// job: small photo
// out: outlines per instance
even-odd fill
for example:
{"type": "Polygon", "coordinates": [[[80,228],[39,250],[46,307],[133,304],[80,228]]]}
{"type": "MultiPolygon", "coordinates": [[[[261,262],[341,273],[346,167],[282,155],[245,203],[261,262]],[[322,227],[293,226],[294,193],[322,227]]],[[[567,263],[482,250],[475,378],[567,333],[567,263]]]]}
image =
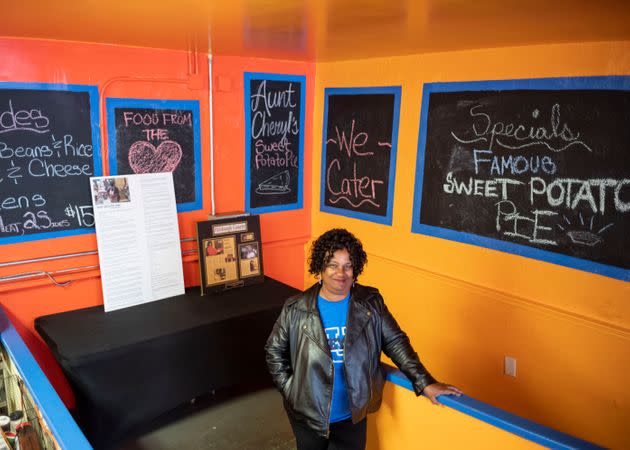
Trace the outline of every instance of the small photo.
{"type": "Polygon", "coordinates": [[[239,247],[241,260],[257,258],[258,256],[258,244],[257,242],[255,243],[240,245],[239,247]]]}
{"type": "Polygon", "coordinates": [[[261,274],[258,242],[239,245],[240,264],[239,264],[241,276],[243,278],[256,276],[261,274]]]}
{"type": "Polygon", "coordinates": [[[241,235],[241,242],[250,242],[255,240],[255,234],[253,233],[244,233],[242,234],[241,235]]]}
{"type": "Polygon", "coordinates": [[[205,246],[205,252],[206,256],[212,256],[222,254],[224,253],[224,246],[222,240],[216,239],[218,240],[208,240],[204,242],[205,246]]]}
{"type": "Polygon", "coordinates": [[[203,270],[205,274],[205,285],[209,286],[238,280],[238,273],[236,257],[236,247],[235,236],[226,236],[226,237],[206,239],[202,241],[203,249],[205,256],[203,259],[203,270]]]}
{"type": "Polygon", "coordinates": [[[101,178],[92,180],[92,188],[95,205],[104,205],[130,202],[129,186],[127,177],[118,177],[116,178],[101,178]]]}

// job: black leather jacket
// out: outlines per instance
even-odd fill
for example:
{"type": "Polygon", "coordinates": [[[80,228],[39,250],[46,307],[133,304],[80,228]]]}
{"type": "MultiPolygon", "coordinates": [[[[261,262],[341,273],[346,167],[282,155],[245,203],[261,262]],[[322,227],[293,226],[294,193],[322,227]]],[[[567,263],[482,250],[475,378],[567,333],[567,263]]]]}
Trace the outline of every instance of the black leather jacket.
{"type": "MultiPolygon", "coordinates": [[[[316,284],[307,290],[287,300],[276,322],[265,347],[267,364],[275,385],[283,395],[285,407],[291,416],[324,436],[328,436],[334,370],[332,358],[317,306],[317,301],[320,285],[316,284]]],[[[357,284],[351,290],[344,348],[344,363],[349,401],[353,422],[357,423],[380,407],[385,379],[380,364],[380,355],[382,350],[413,383],[416,395],[420,395],[424,388],[435,381],[419,360],[408,339],[386,307],[378,289],[357,284]]]]}

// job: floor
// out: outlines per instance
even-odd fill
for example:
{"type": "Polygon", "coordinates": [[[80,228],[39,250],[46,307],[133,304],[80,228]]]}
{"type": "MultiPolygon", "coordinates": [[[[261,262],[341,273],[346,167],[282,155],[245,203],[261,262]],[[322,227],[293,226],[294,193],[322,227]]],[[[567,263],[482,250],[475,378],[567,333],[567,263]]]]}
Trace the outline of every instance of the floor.
{"type": "Polygon", "coordinates": [[[154,429],[145,433],[138,438],[124,443],[119,450],[173,450],[177,449],[202,450],[210,449],[233,450],[292,450],[296,448],[288,420],[284,411],[280,394],[275,389],[266,387],[247,392],[235,389],[225,391],[202,398],[166,416],[154,424],[154,429]]]}

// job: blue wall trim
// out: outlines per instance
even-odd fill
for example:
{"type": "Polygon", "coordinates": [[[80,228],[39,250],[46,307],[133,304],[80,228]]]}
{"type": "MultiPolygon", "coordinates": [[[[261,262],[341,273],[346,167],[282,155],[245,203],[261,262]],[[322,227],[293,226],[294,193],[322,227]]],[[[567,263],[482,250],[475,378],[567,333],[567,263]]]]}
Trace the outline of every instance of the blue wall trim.
{"type": "Polygon", "coordinates": [[[552,263],[601,275],[625,281],[630,281],[630,270],[519,244],[458,231],[422,224],[420,220],[426,146],[427,126],[430,94],[436,92],[487,91],[522,90],[630,90],[630,76],[599,76],[597,77],[581,77],[526,79],[483,81],[425,83],[423,87],[417,156],[411,231],[417,233],[488,248],[552,263]]]}
{"type": "Polygon", "coordinates": [[[245,210],[253,214],[259,214],[299,209],[303,209],[304,157],[305,112],[306,108],[306,76],[302,75],[279,74],[274,73],[244,72],[244,112],[245,126],[245,210]],[[251,130],[250,103],[251,94],[250,89],[251,80],[261,80],[282,81],[299,82],[301,85],[300,93],[301,97],[300,110],[300,125],[301,129],[299,142],[298,171],[298,187],[297,202],[291,203],[259,207],[251,207],[251,200],[250,196],[251,182],[250,164],[252,151],[250,138],[251,130]]]}
{"type": "MultiPolygon", "coordinates": [[[[441,403],[465,414],[548,448],[570,450],[570,449],[601,450],[605,448],[523,418],[477,400],[466,395],[458,396],[438,396],[441,403]]],[[[387,364],[381,364],[386,374],[386,380],[413,392],[412,384],[402,372],[387,364]]]]}
{"type": "MultiPolygon", "coordinates": [[[[87,85],[43,83],[13,82],[0,82],[0,89],[48,90],[82,92],[88,93],[90,106],[90,113],[91,131],[93,155],[93,176],[101,176],[103,168],[101,150],[99,94],[97,86],[87,85]]],[[[95,233],[95,227],[83,228],[65,231],[55,231],[2,238],[0,238],[0,245],[46,239],[95,233]]]]}
{"type": "Polygon", "coordinates": [[[194,175],[195,197],[194,201],[176,204],[178,213],[202,209],[201,159],[200,114],[199,100],[170,100],[148,99],[120,98],[106,98],[106,107],[108,134],[108,156],[110,175],[119,175],[117,164],[116,142],[115,111],[116,108],[139,108],[189,110],[192,111],[192,122],[194,145],[194,175]]]}
{"type": "Polygon", "coordinates": [[[71,450],[89,450],[93,448],[83,434],[32,355],[2,308],[0,308],[0,340],[14,364],[50,430],[62,449],[71,450]]]}
{"type": "Polygon", "coordinates": [[[402,93],[402,88],[399,86],[378,86],[373,87],[333,88],[325,88],[324,97],[324,112],[322,136],[322,153],[320,187],[320,211],[391,226],[393,218],[393,208],[396,167],[398,134],[399,128],[400,105],[402,93]],[[388,202],[386,215],[384,216],[325,205],[326,173],[327,135],[328,113],[329,97],[333,95],[361,95],[363,94],[394,94],[394,102],[393,121],[391,144],[388,190],[388,202]]]}

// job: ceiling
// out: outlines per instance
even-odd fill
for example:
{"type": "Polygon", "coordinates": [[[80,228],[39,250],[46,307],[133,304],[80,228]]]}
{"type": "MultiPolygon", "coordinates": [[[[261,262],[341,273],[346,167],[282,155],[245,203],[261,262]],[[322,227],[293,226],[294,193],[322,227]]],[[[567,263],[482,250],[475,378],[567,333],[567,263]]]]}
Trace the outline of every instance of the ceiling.
{"type": "Polygon", "coordinates": [[[475,0],[151,0],[0,0],[0,36],[54,39],[176,49],[210,50],[214,55],[234,55],[323,61],[495,47],[574,42],[630,40],[630,0],[475,0]]]}

